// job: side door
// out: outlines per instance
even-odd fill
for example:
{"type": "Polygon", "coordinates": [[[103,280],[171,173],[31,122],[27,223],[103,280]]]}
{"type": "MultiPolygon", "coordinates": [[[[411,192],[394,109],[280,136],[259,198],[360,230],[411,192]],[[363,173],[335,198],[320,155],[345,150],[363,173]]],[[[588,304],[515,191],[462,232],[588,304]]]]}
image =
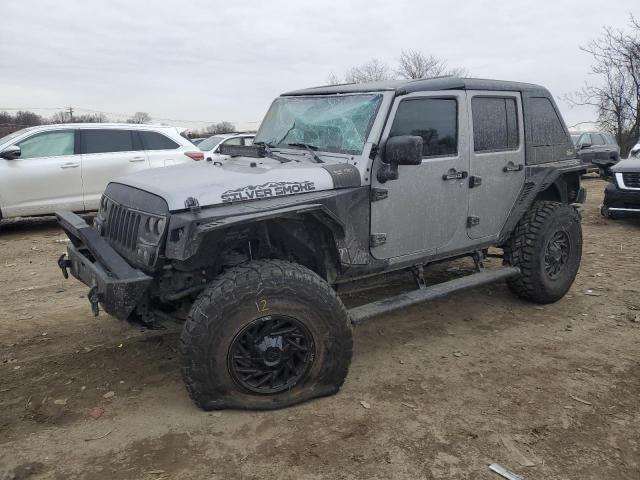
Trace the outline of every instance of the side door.
{"type": "Polygon", "coordinates": [[[467,230],[468,237],[475,240],[498,235],[504,224],[524,184],[525,170],[524,131],[521,99],[519,92],[468,92],[468,103],[471,116],[472,141],[470,150],[469,207],[467,230]]]}
{"type": "Polygon", "coordinates": [[[149,169],[148,159],[138,139],[131,130],[102,128],[96,129],[81,129],[82,175],[83,197],[86,210],[94,210],[98,208],[100,198],[107,184],[114,179],[140,170],[149,169]]]}
{"type": "Polygon", "coordinates": [[[592,142],[592,137],[590,133],[585,133],[580,136],[577,145],[577,157],[584,163],[591,163],[596,157],[596,152],[592,142]]]}
{"type": "MultiPolygon", "coordinates": [[[[423,137],[423,159],[420,165],[398,166],[398,179],[380,183],[374,174],[372,182],[371,225],[372,244],[371,253],[377,259],[387,259],[413,255],[421,257],[430,255],[453,240],[458,231],[464,233],[469,192],[467,174],[469,168],[466,96],[465,91],[426,92],[413,93],[396,99],[383,133],[382,146],[389,137],[404,135],[415,135],[423,137]],[[385,197],[374,202],[377,197],[385,197]]],[[[376,167],[380,167],[381,159],[377,159],[376,167]]]]}
{"type": "Polygon", "coordinates": [[[179,150],[180,146],[179,144],[162,133],[153,131],[142,131],[134,132],[134,135],[138,135],[148,159],[150,168],[157,168],[177,164],[190,159],[179,150]]]}
{"type": "Polygon", "coordinates": [[[80,154],[76,154],[76,130],[70,129],[37,133],[15,143],[21,150],[21,157],[12,160],[0,159],[0,187],[5,204],[1,206],[6,217],[52,214],[57,210],[83,211],[81,168],[80,154]]]}

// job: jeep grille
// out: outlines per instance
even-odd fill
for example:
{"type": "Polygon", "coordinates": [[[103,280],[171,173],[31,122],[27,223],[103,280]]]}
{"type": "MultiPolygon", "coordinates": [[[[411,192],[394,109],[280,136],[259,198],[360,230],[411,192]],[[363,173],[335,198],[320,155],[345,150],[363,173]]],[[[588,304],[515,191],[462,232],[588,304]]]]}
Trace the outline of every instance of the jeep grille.
{"type": "Polygon", "coordinates": [[[112,245],[116,244],[121,247],[130,250],[135,251],[137,246],[138,232],[142,218],[142,214],[136,211],[117,204],[107,198],[106,222],[105,229],[103,233],[104,237],[108,239],[112,245]]]}
{"type": "Polygon", "coordinates": [[[133,265],[148,269],[154,269],[157,265],[159,250],[167,225],[167,216],[148,213],[120,204],[107,196],[103,195],[98,216],[96,222],[100,233],[116,251],[133,265]]]}

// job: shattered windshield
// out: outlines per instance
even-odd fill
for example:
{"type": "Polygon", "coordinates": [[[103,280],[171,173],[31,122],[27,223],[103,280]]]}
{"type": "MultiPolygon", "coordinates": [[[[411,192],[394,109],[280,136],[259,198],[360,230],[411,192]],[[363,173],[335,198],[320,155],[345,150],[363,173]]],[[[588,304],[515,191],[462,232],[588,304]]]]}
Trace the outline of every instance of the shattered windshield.
{"type": "Polygon", "coordinates": [[[306,144],[320,151],[350,154],[361,154],[381,100],[382,96],[378,94],[358,94],[356,95],[341,95],[302,97],[282,97],[275,100],[268,112],[255,138],[255,143],[263,142],[271,146],[285,147],[292,144],[306,144]]]}

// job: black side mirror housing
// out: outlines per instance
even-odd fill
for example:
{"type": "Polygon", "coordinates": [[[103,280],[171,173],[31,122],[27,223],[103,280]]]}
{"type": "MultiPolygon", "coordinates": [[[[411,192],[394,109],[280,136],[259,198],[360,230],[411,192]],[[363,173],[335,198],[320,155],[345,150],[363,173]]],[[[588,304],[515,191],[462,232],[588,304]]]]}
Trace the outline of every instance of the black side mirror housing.
{"type": "Polygon", "coordinates": [[[380,183],[384,183],[390,180],[396,180],[398,177],[398,165],[419,165],[422,161],[423,138],[419,136],[403,135],[389,138],[385,145],[383,158],[383,162],[377,173],[377,178],[380,183]]]}
{"type": "Polygon", "coordinates": [[[581,151],[583,149],[590,148],[592,145],[589,143],[582,143],[582,145],[581,143],[579,147],[581,151]]]}
{"type": "Polygon", "coordinates": [[[21,151],[20,147],[19,147],[15,145],[8,147],[0,153],[0,157],[7,160],[13,160],[20,157],[21,155],[21,151]]]}

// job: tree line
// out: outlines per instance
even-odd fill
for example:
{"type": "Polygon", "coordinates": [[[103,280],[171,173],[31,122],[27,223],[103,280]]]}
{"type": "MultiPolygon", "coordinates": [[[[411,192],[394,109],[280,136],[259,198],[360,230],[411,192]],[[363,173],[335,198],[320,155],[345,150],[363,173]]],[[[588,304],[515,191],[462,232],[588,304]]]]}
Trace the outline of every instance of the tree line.
{"type": "MultiPolygon", "coordinates": [[[[12,127],[10,130],[16,130],[27,127],[50,124],[71,123],[106,123],[112,121],[103,113],[98,113],[74,114],[69,111],[58,111],[48,118],[28,110],[20,110],[13,114],[5,111],[0,111],[0,127],[5,127],[0,134],[5,134],[12,127]]],[[[190,130],[187,135],[191,138],[206,137],[217,134],[236,132],[236,126],[232,123],[228,121],[224,121],[215,123],[201,129],[190,130]]],[[[137,112],[125,120],[115,120],[115,123],[146,124],[151,124],[153,121],[152,117],[146,112],[137,112]]]]}

